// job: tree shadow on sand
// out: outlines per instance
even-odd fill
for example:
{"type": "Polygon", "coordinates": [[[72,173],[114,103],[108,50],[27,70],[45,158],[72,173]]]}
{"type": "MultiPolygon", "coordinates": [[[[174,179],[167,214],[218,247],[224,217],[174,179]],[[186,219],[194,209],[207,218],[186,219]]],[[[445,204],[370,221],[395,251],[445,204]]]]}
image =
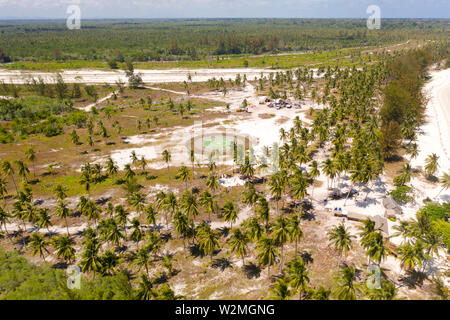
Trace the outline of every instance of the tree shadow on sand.
{"type": "Polygon", "coordinates": [[[233,268],[232,262],[231,262],[229,258],[217,258],[219,259],[214,259],[212,263],[211,262],[211,267],[214,268],[221,269],[219,270],[223,271],[228,268],[233,268]]]}
{"type": "Polygon", "coordinates": [[[252,262],[247,264],[246,263],[243,267],[243,270],[247,278],[250,279],[255,278],[255,279],[260,277],[261,271],[261,270],[260,266],[256,265],[256,264],[252,262]]]}

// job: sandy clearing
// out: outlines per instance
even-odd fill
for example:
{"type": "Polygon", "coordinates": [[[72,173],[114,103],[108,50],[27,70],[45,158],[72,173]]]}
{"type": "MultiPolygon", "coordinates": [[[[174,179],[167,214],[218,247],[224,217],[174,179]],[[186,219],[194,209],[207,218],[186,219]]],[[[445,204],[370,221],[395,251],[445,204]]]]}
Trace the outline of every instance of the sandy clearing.
{"type": "MultiPolygon", "coordinates": [[[[214,77],[218,79],[222,78],[226,80],[230,79],[235,79],[238,74],[246,76],[248,80],[252,80],[256,77],[263,75],[267,75],[282,70],[276,70],[252,68],[236,68],[234,69],[181,69],[153,70],[135,69],[135,73],[141,75],[144,83],[181,82],[188,80],[188,75],[191,75],[192,82],[204,82],[214,77]]],[[[124,71],[120,70],[110,70],[106,71],[89,69],[83,69],[79,70],[64,70],[60,73],[63,79],[66,83],[114,84],[118,81],[126,82],[127,78],[124,71]]],[[[46,82],[55,82],[56,73],[17,70],[0,69],[0,81],[7,83],[23,84],[30,80],[32,77],[36,78],[40,77],[46,82]]]]}

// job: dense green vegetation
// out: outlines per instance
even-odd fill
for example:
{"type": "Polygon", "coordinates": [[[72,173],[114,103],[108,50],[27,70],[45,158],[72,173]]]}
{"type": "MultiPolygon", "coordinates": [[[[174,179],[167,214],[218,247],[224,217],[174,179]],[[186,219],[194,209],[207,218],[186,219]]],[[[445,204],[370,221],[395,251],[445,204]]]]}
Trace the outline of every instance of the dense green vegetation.
{"type": "Polygon", "coordinates": [[[342,49],[347,47],[372,46],[402,42],[412,39],[425,39],[430,40],[444,38],[448,35],[448,24],[446,20],[395,20],[383,19],[383,31],[368,30],[364,19],[231,19],[213,20],[190,19],[163,21],[159,20],[107,21],[83,21],[82,30],[67,30],[64,21],[48,21],[38,22],[10,21],[0,22],[0,48],[13,60],[43,61],[48,60],[93,60],[108,61],[109,66],[115,67],[114,61],[119,62],[129,59],[136,61],[163,60],[196,60],[202,57],[214,55],[257,54],[269,52],[342,49]]]}
{"type": "MultiPolygon", "coordinates": [[[[0,250],[0,300],[131,300],[143,294],[142,290],[138,288],[133,288],[129,278],[126,274],[122,273],[89,279],[85,275],[81,275],[80,289],[69,289],[67,285],[68,276],[64,270],[52,267],[48,264],[38,265],[33,264],[17,252],[4,252],[0,250]]],[[[147,293],[159,299],[174,299],[173,293],[167,285],[161,287],[158,292],[151,283],[147,293]]]]}

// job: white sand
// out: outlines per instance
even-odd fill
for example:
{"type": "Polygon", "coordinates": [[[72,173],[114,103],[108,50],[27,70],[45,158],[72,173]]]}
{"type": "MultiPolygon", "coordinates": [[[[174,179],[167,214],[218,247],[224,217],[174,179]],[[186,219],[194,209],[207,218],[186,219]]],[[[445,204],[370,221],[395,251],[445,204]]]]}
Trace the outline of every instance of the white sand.
{"type": "MultiPolygon", "coordinates": [[[[151,70],[135,69],[135,73],[140,75],[145,83],[182,82],[187,80],[190,73],[193,82],[203,82],[214,77],[219,80],[222,77],[226,81],[230,78],[234,80],[237,74],[246,75],[248,80],[252,80],[256,77],[260,77],[261,73],[265,75],[279,70],[260,69],[254,68],[235,68],[233,69],[181,69],[151,70]]],[[[124,71],[120,70],[115,71],[111,70],[106,71],[89,69],[82,69],[78,70],[64,70],[60,73],[63,79],[66,83],[113,84],[120,80],[126,83],[127,79],[124,71]]],[[[0,69],[0,81],[7,83],[11,83],[20,84],[25,83],[32,77],[36,78],[41,77],[46,82],[54,82],[56,73],[30,71],[12,70],[0,69]]]]}

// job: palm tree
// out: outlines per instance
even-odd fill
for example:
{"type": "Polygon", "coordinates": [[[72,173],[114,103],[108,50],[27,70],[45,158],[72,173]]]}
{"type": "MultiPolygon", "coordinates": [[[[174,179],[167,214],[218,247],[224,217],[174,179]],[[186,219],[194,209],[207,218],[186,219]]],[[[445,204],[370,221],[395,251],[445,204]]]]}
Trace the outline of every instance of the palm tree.
{"type": "Polygon", "coordinates": [[[303,235],[303,233],[300,227],[300,220],[298,216],[299,215],[293,215],[289,221],[288,223],[289,233],[290,238],[295,241],[295,256],[297,256],[297,250],[298,242],[302,239],[303,235]]]}
{"type": "Polygon", "coordinates": [[[121,205],[117,205],[114,209],[115,213],[114,219],[116,220],[119,225],[124,226],[126,236],[127,234],[127,225],[128,221],[129,211],[126,209],[121,205]]]}
{"type": "Polygon", "coordinates": [[[219,182],[217,178],[214,174],[210,174],[207,179],[206,184],[206,185],[213,193],[219,186],[219,182]]]}
{"type": "Polygon", "coordinates": [[[259,218],[265,221],[265,225],[267,233],[269,230],[269,225],[270,213],[269,204],[265,197],[263,196],[259,196],[261,197],[258,197],[257,205],[255,208],[255,212],[259,218]]]}
{"type": "Polygon", "coordinates": [[[233,202],[227,200],[222,209],[222,212],[224,219],[226,222],[230,222],[230,227],[232,230],[232,226],[235,222],[238,216],[237,210],[234,205],[233,202]]]}
{"type": "Polygon", "coordinates": [[[131,159],[133,165],[136,165],[139,161],[137,157],[136,152],[133,150],[130,155],[130,159],[131,159]]]}
{"type": "MultiPolygon", "coordinates": [[[[317,161],[315,160],[311,162],[310,167],[309,175],[313,180],[319,176],[320,176],[320,171],[318,167],[319,166],[317,161]]],[[[313,187],[312,194],[311,196],[313,195],[314,189],[314,184],[313,182],[313,187]]]]}
{"type": "Polygon", "coordinates": [[[25,153],[27,160],[31,161],[33,166],[33,172],[34,178],[36,175],[35,166],[36,154],[33,148],[31,147],[27,149],[25,153]]]}
{"type": "Polygon", "coordinates": [[[259,261],[262,265],[267,265],[268,267],[268,278],[270,275],[270,267],[275,263],[276,257],[278,254],[275,242],[273,239],[266,237],[262,237],[257,243],[256,248],[258,252],[257,256],[259,261]]]}
{"type": "Polygon", "coordinates": [[[237,228],[232,230],[232,235],[228,241],[229,241],[231,249],[231,251],[236,253],[238,257],[242,258],[242,265],[244,266],[245,262],[244,259],[247,254],[247,246],[249,241],[249,237],[246,233],[241,231],[241,229],[237,228]]]}
{"type": "Polygon", "coordinates": [[[10,162],[6,160],[3,160],[1,163],[1,169],[2,173],[6,176],[11,176],[14,185],[15,187],[17,193],[18,191],[18,190],[14,177],[14,170],[10,162]]]}
{"type": "Polygon", "coordinates": [[[34,257],[37,253],[45,262],[45,257],[44,252],[48,253],[47,247],[49,243],[45,240],[44,236],[39,233],[33,233],[30,238],[29,243],[29,245],[33,251],[32,253],[34,257]]]}
{"type": "Polygon", "coordinates": [[[282,271],[283,266],[284,250],[284,245],[288,240],[290,234],[289,229],[288,222],[283,216],[279,216],[276,220],[275,224],[273,227],[272,236],[277,245],[281,246],[281,253],[280,270],[280,274],[282,271]]]}
{"type": "Polygon", "coordinates": [[[149,276],[149,265],[151,264],[149,252],[147,248],[143,247],[137,251],[133,258],[133,264],[137,266],[139,268],[138,270],[139,272],[142,268],[146,268],[145,269],[147,276],[149,276]]]}
{"type": "Polygon", "coordinates": [[[346,228],[344,223],[342,223],[338,226],[336,226],[331,229],[327,234],[328,234],[329,240],[339,252],[341,255],[343,252],[346,257],[347,255],[349,250],[353,248],[352,241],[351,239],[355,237],[354,236],[350,234],[346,228]]]}
{"type": "Polygon", "coordinates": [[[330,188],[330,178],[331,180],[331,186],[333,183],[333,179],[335,178],[336,174],[336,169],[334,164],[332,160],[328,158],[322,164],[323,173],[326,175],[327,175],[327,187],[330,188]]]}
{"type": "Polygon", "coordinates": [[[368,257],[379,265],[380,265],[381,261],[385,259],[387,255],[390,251],[386,246],[385,243],[386,242],[381,232],[379,231],[380,232],[375,232],[370,235],[366,248],[368,257]]]}
{"type": "Polygon", "coordinates": [[[84,246],[84,250],[82,254],[82,258],[80,263],[82,272],[94,272],[94,278],[96,273],[102,269],[101,259],[98,255],[100,246],[97,239],[91,239],[87,240],[84,246]]]}
{"type": "Polygon", "coordinates": [[[251,218],[247,220],[244,224],[244,225],[248,231],[248,233],[251,239],[256,241],[260,240],[263,234],[263,229],[261,225],[260,225],[257,217],[251,217],[251,218]]]}
{"type": "Polygon", "coordinates": [[[179,170],[176,176],[177,181],[178,180],[182,180],[185,184],[185,190],[187,190],[187,182],[190,178],[190,173],[189,169],[185,166],[182,166],[179,170]]]}
{"type": "Polygon", "coordinates": [[[209,255],[212,262],[212,256],[216,249],[219,248],[220,244],[219,243],[217,234],[208,226],[208,227],[201,229],[201,231],[199,235],[200,236],[199,247],[202,252],[209,255]]]}
{"type": "Polygon", "coordinates": [[[199,212],[197,201],[195,194],[190,191],[185,191],[182,197],[182,202],[181,207],[184,211],[185,214],[190,218],[195,219],[196,216],[198,216],[199,212]]]}
{"type": "Polygon", "coordinates": [[[306,291],[308,284],[310,280],[308,271],[304,262],[301,257],[298,257],[290,263],[287,270],[289,283],[294,290],[293,294],[298,291],[299,295],[299,300],[301,300],[302,296],[306,291]]]}
{"type": "Polygon", "coordinates": [[[413,144],[409,144],[406,149],[407,154],[410,155],[410,161],[415,158],[419,155],[419,149],[417,144],[415,143],[411,143],[413,144]]]}
{"type": "Polygon", "coordinates": [[[147,161],[144,156],[141,156],[141,160],[140,158],[139,162],[142,172],[142,174],[145,174],[146,171],[147,161]]]}
{"type": "Polygon", "coordinates": [[[421,257],[423,254],[423,242],[418,241],[413,245],[409,242],[407,242],[398,247],[397,251],[398,253],[398,257],[401,263],[401,267],[405,270],[413,270],[417,266],[422,266],[422,262],[421,257]]]}
{"type": "Polygon", "coordinates": [[[215,213],[217,210],[218,206],[217,202],[212,194],[207,191],[204,191],[200,196],[199,202],[204,208],[206,213],[208,213],[208,220],[211,221],[211,213],[215,213]]]}
{"type": "Polygon", "coordinates": [[[426,166],[425,164],[425,171],[428,176],[429,177],[433,176],[437,171],[439,167],[438,160],[439,160],[439,156],[438,156],[434,153],[430,155],[425,159],[426,166]]]}
{"type": "Polygon", "coordinates": [[[56,210],[56,215],[57,217],[65,220],[67,235],[70,237],[68,226],[67,217],[70,216],[70,211],[64,201],[58,201],[58,204],[56,210]]]}
{"type": "Polygon", "coordinates": [[[27,176],[30,172],[28,168],[22,160],[15,160],[14,162],[16,165],[18,169],[18,175],[22,177],[23,181],[28,182],[27,176]]]}
{"type": "Polygon", "coordinates": [[[0,225],[3,225],[4,229],[6,233],[7,235],[8,233],[8,231],[6,225],[11,217],[11,215],[2,207],[0,207],[0,225]]]}
{"type": "Polygon", "coordinates": [[[168,150],[164,150],[162,154],[163,160],[167,165],[168,175],[169,181],[170,179],[170,174],[169,163],[171,160],[171,155],[168,150]]]}
{"type": "Polygon", "coordinates": [[[334,297],[338,300],[357,300],[357,293],[361,288],[359,284],[354,283],[356,279],[356,270],[353,266],[349,266],[343,268],[339,270],[335,278],[336,286],[332,292],[334,297]]]}
{"type": "Polygon", "coordinates": [[[270,178],[269,182],[271,195],[275,199],[276,203],[277,216],[279,213],[279,201],[281,198],[284,188],[284,187],[280,174],[275,174],[270,177],[270,178]]]}
{"type": "Polygon", "coordinates": [[[63,260],[65,263],[69,263],[75,259],[75,250],[73,246],[74,245],[74,241],[66,235],[63,235],[53,239],[52,244],[56,250],[56,254],[58,258],[63,260]]]}
{"type": "Polygon", "coordinates": [[[151,225],[152,224],[154,229],[156,229],[156,219],[157,213],[156,211],[151,204],[145,208],[146,220],[147,224],[151,225]]]}
{"type": "Polygon", "coordinates": [[[0,178],[0,195],[2,198],[4,202],[5,208],[6,206],[6,196],[8,192],[7,191],[6,184],[7,184],[6,180],[1,177],[0,178]]]}
{"type": "Polygon", "coordinates": [[[269,298],[272,300],[289,300],[293,293],[289,288],[289,284],[286,280],[282,278],[277,281],[269,290],[272,294],[273,295],[269,298]]]}
{"type": "Polygon", "coordinates": [[[128,180],[132,179],[136,174],[132,169],[130,164],[126,164],[124,167],[125,175],[125,179],[128,180]]]}
{"type": "Polygon", "coordinates": [[[163,205],[166,212],[166,226],[168,229],[168,213],[170,212],[172,216],[174,215],[176,210],[178,206],[177,198],[173,192],[170,192],[165,199],[163,205]]]}
{"type": "Polygon", "coordinates": [[[39,229],[40,228],[46,228],[50,233],[49,227],[52,226],[51,218],[49,212],[50,211],[46,208],[42,208],[38,210],[38,221],[37,221],[39,229]]]}
{"type": "Polygon", "coordinates": [[[117,175],[118,171],[118,167],[115,163],[111,157],[108,157],[106,164],[106,171],[108,175],[109,176],[114,177],[117,175]]]}
{"type": "Polygon", "coordinates": [[[440,183],[442,187],[442,189],[441,189],[436,197],[437,199],[442,192],[442,191],[446,190],[450,188],[450,171],[448,172],[443,174],[443,175],[440,179],[440,183]]]}
{"type": "Polygon", "coordinates": [[[186,257],[186,250],[185,239],[188,233],[190,226],[188,216],[180,212],[177,212],[174,216],[174,226],[175,230],[178,234],[182,236],[183,240],[183,243],[184,253],[186,257]]]}
{"type": "Polygon", "coordinates": [[[248,181],[245,185],[246,188],[244,192],[242,197],[242,201],[246,204],[252,206],[257,202],[259,198],[257,193],[253,184],[249,182],[248,181]]]}
{"type": "Polygon", "coordinates": [[[137,213],[140,214],[144,211],[146,203],[145,197],[139,192],[136,192],[132,194],[130,199],[129,200],[130,205],[131,203],[132,208],[136,209],[137,213]]]}

